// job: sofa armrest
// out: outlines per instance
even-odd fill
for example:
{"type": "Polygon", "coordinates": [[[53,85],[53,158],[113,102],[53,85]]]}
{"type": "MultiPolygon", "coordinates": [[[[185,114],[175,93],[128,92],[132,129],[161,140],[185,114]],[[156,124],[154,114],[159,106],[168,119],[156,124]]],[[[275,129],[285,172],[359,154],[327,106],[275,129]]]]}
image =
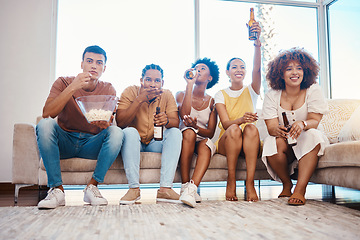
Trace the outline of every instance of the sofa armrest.
{"type": "Polygon", "coordinates": [[[36,136],[35,125],[33,124],[22,123],[14,125],[13,146],[13,152],[12,183],[17,184],[38,184],[38,176],[40,156],[38,148],[36,136]]]}

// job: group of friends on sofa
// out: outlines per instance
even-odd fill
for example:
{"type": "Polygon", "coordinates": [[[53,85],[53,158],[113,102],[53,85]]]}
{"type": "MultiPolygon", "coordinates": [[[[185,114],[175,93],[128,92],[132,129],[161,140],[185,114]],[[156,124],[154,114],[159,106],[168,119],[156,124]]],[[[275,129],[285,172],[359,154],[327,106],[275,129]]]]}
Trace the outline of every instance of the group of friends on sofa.
{"type": "MultiPolygon", "coordinates": [[[[237,201],[236,190],[236,165],[240,154],[245,157],[247,170],[246,183],[247,201],[259,201],[254,185],[254,177],[257,159],[260,155],[272,178],[282,182],[283,188],[278,197],[289,197],[288,205],[303,205],[306,201],[304,196],[308,182],[317,165],[318,158],[329,143],[326,137],[317,128],[322,116],[328,112],[328,106],[316,81],[319,71],[319,66],[315,59],[303,48],[294,48],[282,51],[269,63],[266,78],[271,89],[266,93],[261,116],[265,121],[269,135],[263,141],[262,152],[259,134],[256,123],[259,117],[256,112],[256,105],[261,85],[261,43],[258,37],[254,42],[254,57],[251,85],[245,86],[243,82],[246,74],[246,65],[242,59],[236,57],[229,60],[226,67],[226,73],[230,80],[230,86],[217,92],[213,98],[205,92],[219,81],[219,69],[216,63],[210,59],[206,58],[196,60],[189,69],[185,71],[186,89],[177,93],[175,97],[169,90],[163,89],[163,68],[154,64],[146,65],[142,72],[139,86],[129,86],[123,92],[111,120],[88,123],[75,101],[76,97],[92,95],[117,95],[111,83],[101,81],[100,78],[105,70],[107,59],[106,52],[99,46],[89,46],[84,50],[81,64],[82,72],[73,77],[59,77],[53,84],[43,109],[43,118],[36,127],[38,146],[47,173],[49,190],[46,198],[37,203],[39,208],[54,208],[65,205],[65,195],[61,176],[60,159],[78,157],[97,160],[96,167],[91,179],[84,190],[84,201],[93,205],[104,205],[108,203],[96,186],[103,181],[106,173],[119,154],[121,154],[130,190],[120,199],[120,204],[133,204],[141,198],[139,178],[140,162],[140,152],[156,152],[161,153],[160,187],[157,192],[156,201],[180,203],[195,207],[197,202],[202,202],[197,189],[208,167],[213,154],[218,153],[227,157],[228,173],[226,191],[226,201],[237,201]],[[179,160],[182,183],[180,194],[171,189],[179,160]],[[154,125],[164,127],[162,140],[154,139],[154,125]],[[290,177],[296,166],[298,170],[298,181],[292,192],[293,185],[290,177]],[[198,153],[195,168],[191,176],[190,169],[194,153],[198,153]],[[214,135],[217,124],[220,129],[219,139],[214,143],[211,139],[214,135]],[[288,143],[289,137],[298,140],[295,146],[288,143]],[[286,114],[289,124],[284,123],[282,113],[286,114]],[[161,112],[155,112],[159,106],[161,112]]],[[[257,21],[251,28],[260,36],[261,29],[257,21]]]]}

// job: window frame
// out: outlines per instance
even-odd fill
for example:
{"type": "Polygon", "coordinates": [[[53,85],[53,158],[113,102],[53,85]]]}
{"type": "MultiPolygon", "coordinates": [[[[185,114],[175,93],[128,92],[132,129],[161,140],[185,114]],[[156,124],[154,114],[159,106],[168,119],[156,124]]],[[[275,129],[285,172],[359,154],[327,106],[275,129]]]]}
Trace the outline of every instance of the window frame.
{"type": "MultiPolygon", "coordinates": [[[[288,6],[296,6],[301,7],[316,8],[317,16],[318,40],[320,71],[319,78],[321,82],[320,85],[326,98],[331,98],[330,54],[329,43],[329,36],[328,7],[337,0],[316,0],[316,2],[285,0],[218,0],[221,1],[246,2],[251,3],[258,3],[288,6]]],[[[53,11],[52,12],[52,21],[51,54],[51,65],[49,83],[50,87],[52,84],[52,79],[55,79],[56,61],[56,47],[57,45],[56,41],[57,37],[58,5],[60,0],[52,0],[53,11]]],[[[195,60],[199,57],[200,53],[199,16],[200,11],[199,6],[199,0],[194,0],[194,38],[195,60]]],[[[200,0],[205,1],[207,0],[200,0]]]]}

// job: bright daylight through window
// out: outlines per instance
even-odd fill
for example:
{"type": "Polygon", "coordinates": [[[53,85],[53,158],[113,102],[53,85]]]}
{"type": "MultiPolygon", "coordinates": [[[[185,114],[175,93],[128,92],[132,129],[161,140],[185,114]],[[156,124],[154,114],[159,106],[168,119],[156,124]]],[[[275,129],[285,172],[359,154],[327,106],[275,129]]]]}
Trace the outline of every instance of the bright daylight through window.
{"type": "Polygon", "coordinates": [[[101,79],[112,83],[116,89],[119,96],[127,86],[140,84],[141,72],[145,65],[153,63],[160,65],[164,70],[164,87],[172,90],[183,89],[185,81],[182,77],[185,71],[194,60],[194,19],[193,0],[124,0],[120,1],[114,0],[59,0],[58,15],[57,51],[56,76],[75,75],[81,71],[80,66],[82,52],[87,46],[96,44],[102,47],[107,53],[108,57],[107,68],[101,79]],[[182,84],[177,84],[180,80],[182,84]],[[83,10],[86,5],[86,11],[83,10]]]}
{"type": "Polygon", "coordinates": [[[330,54],[331,98],[359,98],[360,83],[358,75],[360,49],[358,45],[360,41],[360,33],[359,29],[360,19],[360,1],[356,0],[342,0],[333,2],[329,7],[329,20],[330,32],[329,36],[330,54]]]}
{"type": "MultiPolygon", "coordinates": [[[[158,64],[164,69],[164,88],[170,89],[174,93],[185,88],[184,71],[191,66],[195,59],[195,52],[201,57],[208,57],[217,62],[220,68],[220,82],[207,92],[212,95],[230,84],[225,72],[226,62],[233,57],[240,57],[246,61],[248,74],[245,79],[245,84],[250,84],[254,47],[247,37],[246,23],[249,19],[249,7],[255,7],[255,19],[262,23],[262,81],[263,95],[267,88],[265,74],[267,62],[282,49],[287,49],[293,47],[303,47],[319,60],[317,8],[306,5],[296,6],[260,4],[239,1],[199,0],[199,21],[198,46],[195,42],[195,0],[124,0],[120,1],[112,0],[104,0],[100,2],[95,0],[59,0],[58,15],[57,50],[56,77],[69,74],[76,75],[80,70],[80,64],[82,51],[86,46],[96,44],[102,46],[107,52],[109,58],[103,80],[111,82],[116,88],[118,95],[129,85],[138,84],[142,68],[147,64],[153,63],[158,64]],[[86,12],[82,10],[86,2],[86,12]]],[[[344,77],[347,72],[338,67],[346,63],[352,65],[344,69],[356,69],[355,63],[360,49],[347,49],[360,39],[359,31],[355,31],[356,27],[355,21],[359,22],[359,1],[353,0],[338,0],[329,7],[330,27],[331,66],[330,75],[332,80],[343,79],[331,84],[333,97],[355,97],[356,88],[352,88],[351,96],[343,90],[344,80],[347,85],[354,84],[355,77],[344,77]],[[342,19],[348,19],[347,24],[353,26],[353,30],[345,30],[342,19]],[[341,37],[350,34],[350,38],[341,37]],[[347,48],[345,56],[343,48],[347,48]]],[[[312,4],[316,5],[316,0],[300,1],[312,4]]],[[[258,106],[262,106],[262,99],[259,97],[258,106]]]]}

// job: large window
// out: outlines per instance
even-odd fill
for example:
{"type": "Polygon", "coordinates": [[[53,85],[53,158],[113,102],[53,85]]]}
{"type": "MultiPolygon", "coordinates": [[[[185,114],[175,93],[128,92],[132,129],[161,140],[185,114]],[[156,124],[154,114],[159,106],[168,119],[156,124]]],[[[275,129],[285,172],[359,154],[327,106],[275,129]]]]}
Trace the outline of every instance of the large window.
{"type": "MultiPolygon", "coordinates": [[[[240,57],[245,61],[247,68],[247,74],[245,80],[245,84],[250,84],[254,49],[253,42],[248,40],[248,34],[246,24],[249,20],[250,14],[250,7],[253,7],[255,11],[255,19],[260,22],[262,26],[263,74],[263,87],[266,92],[267,84],[264,78],[267,62],[282,49],[288,49],[294,47],[303,47],[309,51],[318,60],[317,17],[315,8],[311,8],[287,6],[248,3],[212,0],[200,0],[200,57],[210,57],[217,61],[221,69],[221,75],[219,84],[215,86],[213,92],[229,86],[229,80],[225,72],[226,65],[227,61],[233,57],[240,57]]],[[[263,101],[259,101],[259,108],[263,101]]]]}
{"type": "Polygon", "coordinates": [[[193,0],[119,0],[59,0],[58,13],[57,51],[56,76],[76,75],[81,71],[80,67],[82,52],[87,46],[96,44],[104,48],[108,55],[107,67],[102,79],[113,84],[119,96],[126,86],[140,83],[141,71],[145,65],[153,63],[158,64],[164,69],[164,87],[170,89],[174,92],[178,89],[185,89],[185,82],[182,77],[185,71],[194,60],[194,13],[193,0]]]}
{"type": "MultiPolygon", "coordinates": [[[[255,19],[261,22],[263,29],[262,37],[263,47],[263,76],[266,70],[267,62],[282,49],[286,49],[297,46],[306,48],[323,66],[327,59],[319,59],[320,56],[324,57],[323,51],[319,54],[318,39],[320,33],[318,19],[321,15],[317,10],[320,4],[319,0],[288,1],[278,0],[275,5],[253,3],[246,1],[192,0],[102,0],[58,0],[58,19],[56,76],[67,75],[75,75],[81,71],[80,66],[82,52],[86,46],[96,44],[102,46],[108,53],[107,69],[102,79],[113,83],[119,94],[129,85],[138,84],[142,69],[146,64],[155,63],[160,65],[164,70],[165,87],[174,93],[185,88],[184,72],[197,57],[209,57],[218,63],[221,73],[219,83],[208,91],[213,95],[219,90],[229,86],[228,78],[225,73],[225,67],[228,60],[235,56],[245,59],[248,72],[244,84],[250,84],[254,47],[247,37],[246,23],[249,19],[249,7],[255,7],[255,19]],[[195,28],[199,30],[195,35],[195,28]]],[[[330,38],[329,43],[331,55],[330,61],[331,93],[333,98],[355,98],[359,84],[356,75],[349,73],[357,67],[360,48],[356,44],[360,39],[360,33],[357,29],[359,24],[359,0],[337,0],[328,7],[330,38]]],[[[267,85],[263,77],[263,95],[267,89],[267,85]]],[[[319,79],[320,84],[328,79],[319,79]]],[[[259,99],[258,108],[263,102],[259,99]]],[[[321,35],[320,43],[325,38],[321,35]]]]}
{"type": "Polygon", "coordinates": [[[336,1],[328,7],[329,27],[330,64],[331,90],[332,98],[357,98],[360,90],[360,80],[358,72],[360,60],[359,61],[360,51],[359,45],[360,41],[360,33],[359,29],[360,19],[360,1],[356,0],[339,0],[341,1],[336,1]]]}

